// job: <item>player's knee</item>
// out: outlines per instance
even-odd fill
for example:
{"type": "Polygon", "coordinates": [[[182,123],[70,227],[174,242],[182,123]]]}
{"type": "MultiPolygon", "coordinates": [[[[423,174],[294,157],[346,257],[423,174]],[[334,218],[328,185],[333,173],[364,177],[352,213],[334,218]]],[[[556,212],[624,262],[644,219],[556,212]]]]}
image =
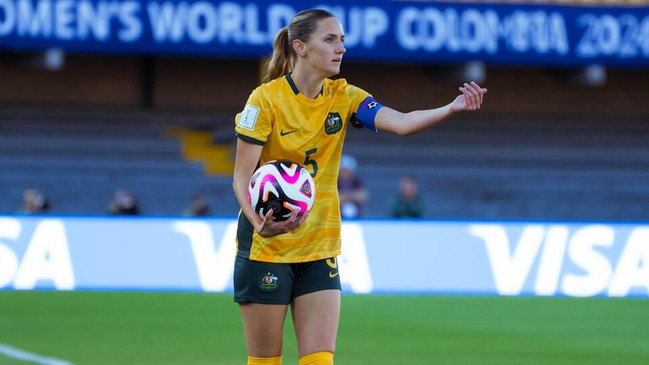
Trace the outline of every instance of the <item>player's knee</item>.
{"type": "Polygon", "coordinates": [[[299,359],[299,365],[333,365],[333,360],[334,356],[333,352],[326,352],[318,352],[310,354],[299,359]]]}
{"type": "Polygon", "coordinates": [[[272,357],[256,357],[248,356],[248,359],[247,364],[250,365],[281,365],[282,363],[282,356],[272,357]]]}

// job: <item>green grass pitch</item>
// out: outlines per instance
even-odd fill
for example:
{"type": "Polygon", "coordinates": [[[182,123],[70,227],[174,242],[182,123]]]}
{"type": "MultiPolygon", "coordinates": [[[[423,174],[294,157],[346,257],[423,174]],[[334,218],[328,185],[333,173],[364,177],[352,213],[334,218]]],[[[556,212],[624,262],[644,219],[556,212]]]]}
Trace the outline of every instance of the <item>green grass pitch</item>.
{"type": "MultiPolygon", "coordinates": [[[[336,358],[336,365],[389,365],[550,364],[603,364],[649,365],[649,299],[464,296],[414,295],[343,295],[341,320],[336,358]]],[[[238,310],[230,294],[152,292],[44,292],[0,291],[0,343],[39,355],[65,360],[76,365],[245,364],[246,354],[238,310]]],[[[285,337],[284,365],[297,365],[295,339],[288,319],[285,337]]],[[[26,365],[30,363],[0,355],[0,365],[26,365]]]]}

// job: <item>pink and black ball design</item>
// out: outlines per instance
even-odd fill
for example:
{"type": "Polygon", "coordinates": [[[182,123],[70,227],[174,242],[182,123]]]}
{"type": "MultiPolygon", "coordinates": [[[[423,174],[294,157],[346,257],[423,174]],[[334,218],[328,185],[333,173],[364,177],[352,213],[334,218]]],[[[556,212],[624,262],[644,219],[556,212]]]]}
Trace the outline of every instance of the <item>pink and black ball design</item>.
{"type": "Polygon", "coordinates": [[[266,163],[259,167],[253,174],[249,184],[248,199],[256,213],[263,218],[272,208],[274,219],[280,221],[288,219],[294,210],[300,215],[310,210],[315,199],[315,186],[314,181],[309,172],[299,164],[285,160],[274,160],[266,163]]]}

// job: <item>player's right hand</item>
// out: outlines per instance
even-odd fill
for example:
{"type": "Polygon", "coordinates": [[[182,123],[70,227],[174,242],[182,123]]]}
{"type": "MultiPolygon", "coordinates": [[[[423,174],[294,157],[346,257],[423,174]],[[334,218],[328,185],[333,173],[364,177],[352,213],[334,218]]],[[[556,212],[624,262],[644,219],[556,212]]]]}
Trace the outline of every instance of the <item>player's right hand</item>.
{"type": "Polygon", "coordinates": [[[303,224],[308,215],[308,212],[303,214],[298,214],[297,211],[293,211],[288,219],[281,221],[276,221],[273,216],[273,209],[270,209],[264,217],[260,225],[256,225],[255,229],[259,235],[266,238],[271,237],[289,232],[303,224]]]}

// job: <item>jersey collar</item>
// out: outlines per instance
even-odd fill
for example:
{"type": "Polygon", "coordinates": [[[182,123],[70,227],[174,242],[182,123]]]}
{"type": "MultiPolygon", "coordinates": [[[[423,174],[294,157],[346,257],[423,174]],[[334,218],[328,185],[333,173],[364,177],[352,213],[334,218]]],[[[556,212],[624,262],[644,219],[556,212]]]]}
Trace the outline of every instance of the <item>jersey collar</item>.
{"type": "MultiPolygon", "coordinates": [[[[300,94],[299,90],[295,84],[291,76],[291,73],[289,73],[285,76],[288,83],[295,95],[296,95],[300,94]]],[[[320,91],[320,95],[323,95],[324,89],[324,84],[320,91]]]]}

